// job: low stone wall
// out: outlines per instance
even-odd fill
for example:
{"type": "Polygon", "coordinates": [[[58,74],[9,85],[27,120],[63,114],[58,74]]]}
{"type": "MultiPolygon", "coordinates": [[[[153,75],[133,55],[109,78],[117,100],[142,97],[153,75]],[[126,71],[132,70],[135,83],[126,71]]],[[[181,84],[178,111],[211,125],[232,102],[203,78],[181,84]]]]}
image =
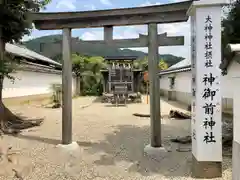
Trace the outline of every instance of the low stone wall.
{"type": "Polygon", "coordinates": [[[222,101],[223,109],[227,111],[233,111],[233,99],[231,98],[223,98],[222,101]]]}
{"type": "Polygon", "coordinates": [[[27,104],[31,102],[39,102],[46,101],[46,100],[50,102],[50,97],[51,99],[52,94],[40,94],[36,95],[31,95],[27,96],[15,97],[7,98],[3,98],[3,102],[6,106],[11,105],[27,104]]]}
{"type": "Polygon", "coordinates": [[[168,91],[164,90],[160,90],[160,95],[166,97],[168,97],[168,91]]]}
{"type": "Polygon", "coordinates": [[[191,93],[183,92],[176,91],[176,100],[177,100],[184,104],[190,105],[191,103],[191,93]]]}
{"type": "MultiPolygon", "coordinates": [[[[161,92],[161,96],[163,96],[170,100],[175,100],[180,102],[186,105],[190,105],[191,103],[191,93],[175,91],[170,91],[161,89],[160,92],[161,92]]],[[[233,109],[233,99],[229,98],[223,98],[222,101],[222,106],[223,112],[232,113],[233,109]]]]}

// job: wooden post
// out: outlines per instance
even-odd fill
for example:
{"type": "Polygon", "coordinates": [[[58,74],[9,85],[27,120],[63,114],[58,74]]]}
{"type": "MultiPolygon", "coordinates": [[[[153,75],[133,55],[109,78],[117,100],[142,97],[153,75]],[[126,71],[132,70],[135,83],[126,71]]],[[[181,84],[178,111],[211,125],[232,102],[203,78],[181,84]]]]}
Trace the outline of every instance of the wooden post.
{"type": "Polygon", "coordinates": [[[160,95],[158,71],[158,58],[159,60],[158,53],[158,37],[157,24],[153,23],[148,25],[148,36],[149,40],[148,49],[148,63],[149,73],[150,93],[150,103],[151,133],[151,144],[150,142],[151,147],[157,148],[162,146],[161,143],[161,129],[160,108],[160,95]]]}
{"type": "Polygon", "coordinates": [[[106,93],[106,84],[105,77],[105,73],[102,73],[103,77],[102,81],[103,87],[103,93],[106,93]]]}
{"type": "Polygon", "coordinates": [[[134,92],[134,84],[135,84],[134,80],[133,67],[132,68],[130,64],[130,69],[129,70],[131,73],[131,79],[132,83],[131,84],[131,90],[133,94],[134,92]]]}
{"type": "MultiPolygon", "coordinates": [[[[105,26],[104,29],[104,41],[108,43],[107,44],[113,40],[113,26],[105,26]]],[[[109,90],[109,94],[110,92],[111,94],[112,88],[111,84],[112,86],[111,80],[112,82],[111,75],[111,70],[112,68],[110,64],[109,66],[109,70],[108,74],[109,72],[108,76],[109,74],[108,82],[109,88],[108,86],[109,90]]]]}
{"type": "Polygon", "coordinates": [[[82,95],[81,94],[81,77],[80,76],[76,76],[75,79],[76,84],[74,85],[76,85],[75,90],[76,88],[75,94],[78,96],[82,95]]]}
{"type": "Polygon", "coordinates": [[[144,81],[146,84],[146,102],[148,105],[149,101],[149,96],[148,98],[149,94],[149,76],[147,71],[145,72],[144,73],[144,81]]]}
{"type": "Polygon", "coordinates": [[[147,105],[149,102],[149,82],[147,80],[146,85],[146,90],[147,94],[146,92],[147,96],[146,99],[147,105]]]}
{"type": "Polygon", "coordinates": [[[111,85],[112,77],[111,79],[112,67],[109,63],[108,68],[109,66],[108,77],[108,90],[109,92],[107,93],[111,93],[112,90],[111,85]]]}
{"type": "Polygon", "coordinates": [[[105,26],[104,29],[104,40],[107,44],[108,43],[112,42],[113,38],[113,26],[105,26]]]}
{"type": "Polygon", "coordinates": [[[62,99],[63,97],[62,114],[62,144],[66,145],[72,143],[72,70],[71,51],[71,29],[67,28],[63,29],[63,63],[62,82],[62,88],[63,92],[62,99]]]}
{"type": "Polygon", "coordinates": [[[123,67],[121,66],[119,67],[120,75],[120,82],[124,81],[123,80],[123,76],[122,78],[123,74],[123,67]]]}

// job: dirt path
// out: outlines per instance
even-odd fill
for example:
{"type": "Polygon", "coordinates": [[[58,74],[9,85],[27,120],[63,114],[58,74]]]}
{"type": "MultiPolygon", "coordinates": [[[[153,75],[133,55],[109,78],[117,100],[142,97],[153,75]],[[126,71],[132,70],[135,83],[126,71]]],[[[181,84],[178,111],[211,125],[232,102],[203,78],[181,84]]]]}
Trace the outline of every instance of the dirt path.
{"type": "MultiPolygon", "coordinates": [[[[11,170],[13,165],[25,180],[60,180],[64,179],[69,180],[142,180],[177,179],[175,180],[190,179],[191,156],[191,152],[177,152],[178,144],[170,143],[169,139],[173,137],[180,136],[189,135],[190,125],[188,120],[170,120],[165,118],[163,121],[163,144],[170,151],[163,157],[154,159],[144,156],[143,151],[144,147],[149,143],[149,118],[142,118],[133,116],[132,113],[149,113],[149,107],[145,104],[133,104],[126,107],[113,107],[110,105],[93,102],[94,98],[79,98],[73,100],[73,138],[80,146],[80,151],[70,154],[62,151],[55,146],[61,142],[61,109],[50,109],[33,107],[28,105],[11,107],[15,111],[20,112],[29,117],[45,117],[45,121],[43,125],[25,132],[16,137],[6,136],[0,141],[3,147],[12,147],[12,149],[17,150],[18,154],[13,157],[16,162],[11,164],[7,168],[6,164],[0,164],[0,179],[7,180],[11,179],[15,175],[11,170]]],[[[231,159],[228,157],[224,157],[224,179],[231,179],[231,159]]],[[[166,115],[173,106],[171,104],[161,101],[162,115],[166,115]]]]}

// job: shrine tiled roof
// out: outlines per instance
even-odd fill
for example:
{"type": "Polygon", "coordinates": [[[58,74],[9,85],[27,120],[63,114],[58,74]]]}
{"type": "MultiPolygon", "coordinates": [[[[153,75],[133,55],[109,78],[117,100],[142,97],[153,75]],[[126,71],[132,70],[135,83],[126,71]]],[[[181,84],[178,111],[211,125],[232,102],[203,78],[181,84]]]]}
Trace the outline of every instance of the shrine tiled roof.
{"type": "Polygon", "coordinates": [[[103,58],[106,60],[131,60],[131,61],[139,59],[138,58],[138,56],[107,56],[103,58]]]}

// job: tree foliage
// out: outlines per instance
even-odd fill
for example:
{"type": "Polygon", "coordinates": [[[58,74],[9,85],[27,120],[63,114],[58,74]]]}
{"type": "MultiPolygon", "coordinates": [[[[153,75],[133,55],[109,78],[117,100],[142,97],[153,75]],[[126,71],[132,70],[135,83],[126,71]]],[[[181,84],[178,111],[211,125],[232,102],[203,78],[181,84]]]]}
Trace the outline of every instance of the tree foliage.
{"type": "MultiPolygon", "coordinates": [[[[144,72],[148,72],[148,59],[146,55],[143,59],[138,60],[134,62],[134,68],[139,69],[140,69],[144,72]]],[[[158,66],[159,71],[162,70],[164,70],[168,68],[168,65],[164,59],[163,58],[159,60],[157,61],[159,61],[158,66]]],[[[146,93],[147,85],[147,84],[144,80],[143,76],[142,74],[141,85],[141,93],[146,93]]]]}
{"type": "Polygon", "coordinates": [[[77,54],[73,54],[72,56],[72,60],[73,66],[72,65],[73,71],[78,78],[76,78],[77,81],[81,81],[76,83],[76,84],[80,83],[81,85],[80,87],[81,93],[79,94],[84,95],[100,95],[102,92],[102,74],[99,70],[106,68],[106,65],[103,58],[98,56],[94,57],[82,56],[77,54]]]}
{"type": "Polygon", "coordinates": [[[134,68],[138,69],[142,69],[143,71],[147,71],[148,67],[148,59],[146,55],[144,58],[134,61],[134,65],[133,63],[134,68]]]}
{"type": "Polygon", "coordinates": [[[168,68],[168,65],[162,58],[159,62],[159,68],[160,70],[164,70],[168,68]]]}
{"type": "Polygon", "coordinates": [[[222,24],[223,28],[222,35],[223,47],[224,47],[229,43],[239,43],[240,41],[240,4],[240,0],[235,0],[237,1],[231,2],[233,3],[229,6],[227,15],[223,20],[222,24]]]}
{"type": "Polygon", "coordinates": [[[22,38],[24,35],[29,34],[32,27],[32,24],[28,17],[29,13],[33,12],[37,12],[47,4],[51,1],[49,0],[32,0],[34,1],[26,0],[2,0],[3,3],[1,4],[0,9],[1,16],[0,22],[1,34],[1,38],[5,43],[10,42],[19,42],[22,38]]]}
{"type": "MultiPolygon", "coordinates": [[[[147,71],[148,69],[148,59],[146,55],[143,59],[138,60],[134,62],[134,68],[141,69],[144,71],[147,71]]],[[[168,65],[164,59],[163,58],[159,60],[158,66],[160,70],[163,70],[168,68],[168,65]]]]}
{"type": "Polygon", "coordinates": [[[89,59],[85,56],[81,56],[77,54],[72,54],[72,69],[76,76],[80,77],[81,76],[83,72],[87,70],[87,66],[89,62],[89,59]]]}

